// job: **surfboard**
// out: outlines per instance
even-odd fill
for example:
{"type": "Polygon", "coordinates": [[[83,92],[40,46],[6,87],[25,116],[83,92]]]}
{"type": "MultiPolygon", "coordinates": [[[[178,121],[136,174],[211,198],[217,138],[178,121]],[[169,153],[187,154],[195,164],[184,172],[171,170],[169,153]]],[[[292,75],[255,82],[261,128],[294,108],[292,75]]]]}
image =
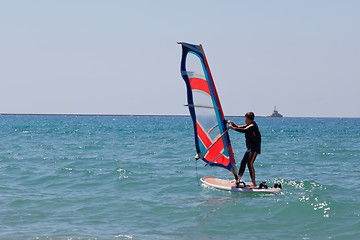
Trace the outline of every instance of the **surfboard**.
{"type": "Polygon", "coordinates": [[[214,188],[223,190],[228,191],[240,192],[251,193],[262,193],[277,194],[281,192],[282,192],[281,186],[274,188],[276,187],[261,188],[259,187],[260,185],[256,187],[251,187],[250,188],[249,183],[245,183],[246,185],[245,187],[244,184],[240,184],[239,187],[237,187],[234,180],[229,180],[221,179],[213,177],[203,177],[202,179],[201,177],[201,181],[205,186],[209,186],[214,188]]]}

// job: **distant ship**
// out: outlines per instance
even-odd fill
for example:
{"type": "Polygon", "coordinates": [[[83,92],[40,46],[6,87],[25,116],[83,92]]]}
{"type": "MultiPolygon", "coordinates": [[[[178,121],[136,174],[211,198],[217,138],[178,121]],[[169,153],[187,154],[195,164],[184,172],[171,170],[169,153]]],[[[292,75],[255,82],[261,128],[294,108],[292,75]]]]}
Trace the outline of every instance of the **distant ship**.
{"type": "Polygon", "coordinates": [[[272,115],[268,116],[269,117],[283,117],[283,115],[279,113],[276,109],[276,106],[274,106],[274,109],[272,115]]]}

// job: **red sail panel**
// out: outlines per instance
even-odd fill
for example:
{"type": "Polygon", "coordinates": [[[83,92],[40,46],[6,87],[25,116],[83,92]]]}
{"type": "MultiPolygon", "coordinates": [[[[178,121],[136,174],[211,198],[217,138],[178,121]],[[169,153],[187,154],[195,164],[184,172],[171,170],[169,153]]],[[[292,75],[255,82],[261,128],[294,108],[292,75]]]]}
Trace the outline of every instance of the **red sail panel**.
{"type": "Polygon", "coordinates": [[[201,79],[197,78],[193,78],[189,79],[190,81],[190,85],[193,90],[200,90],[207,93],[209,95],[211,95],[210,92],[208,85],[208,82],[207,84],[206,80],[201,79]]]}
{"type": "Polygon", "coordinates": [[[230,162],[230,158],[222,154],[225,148],[223,141],[219,141],[214,142],[210,139],[208,135],[202,128],[198,123],[197,128],[198,136],[207,149],[211,146],[211,147],[207,152],[205,156],[205,158],[209,160],[209,162],[214,163],[220,164],[226,166],[228,166],[230,162]]]}

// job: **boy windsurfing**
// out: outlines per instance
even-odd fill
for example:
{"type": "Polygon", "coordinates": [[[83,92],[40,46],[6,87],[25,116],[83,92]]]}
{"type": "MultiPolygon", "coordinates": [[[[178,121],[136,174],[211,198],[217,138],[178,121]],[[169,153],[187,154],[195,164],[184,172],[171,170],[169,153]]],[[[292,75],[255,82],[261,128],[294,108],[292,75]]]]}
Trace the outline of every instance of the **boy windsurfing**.
{"type": "Polygon", "coordinates": [[[241,162],[238,174],[237,181],[236,181],[238,186],[244,173],[247,164],[250,173],[251,179],[251,183],[250,187],[256,187],[255,174],[255,170],[253,164],[257,156],[257,155],[261,153],[261,135],[258,126],[254,120],[255,116],[253,112],[249,112],[245,114],[245,121],[246,125],[240,126],[231,121],[226,121],[230,124],[228,128],[245,134],[246,143],[247,149],[241,162]]]}

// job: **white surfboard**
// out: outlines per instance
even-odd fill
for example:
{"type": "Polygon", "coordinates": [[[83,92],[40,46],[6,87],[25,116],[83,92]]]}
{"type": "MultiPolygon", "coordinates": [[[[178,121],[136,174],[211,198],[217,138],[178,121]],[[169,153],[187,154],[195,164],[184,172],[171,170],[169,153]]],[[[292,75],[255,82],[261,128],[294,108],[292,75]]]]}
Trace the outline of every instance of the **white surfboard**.
{"type": "Polygon", "coordinates": [[[200,179],[202,183],[207,186],[214,187],[214,188],[229,191],[239,192],[254,193],[265,193],[276,194],[282,192],[282,191],[281,187],[275,187],[277,188],[271,187],[266,188],[252,187],[248,186],[249,182],[248,184],[247,182],[245,187],[243,183],[239,185],[241,186],[237,187],[234,180],[229,180],[221,179],[213,177],[204,177],[200,179]]]}

